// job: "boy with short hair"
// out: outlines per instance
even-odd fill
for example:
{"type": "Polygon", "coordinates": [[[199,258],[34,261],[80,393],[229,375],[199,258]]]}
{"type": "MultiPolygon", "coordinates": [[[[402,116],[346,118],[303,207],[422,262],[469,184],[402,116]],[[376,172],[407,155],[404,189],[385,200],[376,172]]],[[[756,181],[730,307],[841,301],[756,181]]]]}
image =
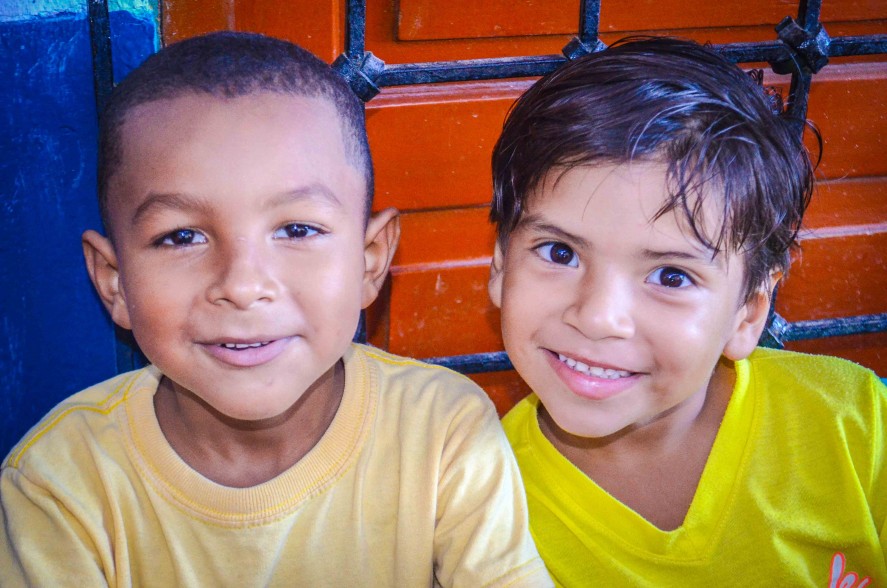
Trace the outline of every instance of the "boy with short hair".
{"type": "Polygon", "coordinates": [[[494,197],[491,219],[499,226],[489,294],[501,311],[505,346],[515,367],[534,392],[503,419],[526,485],[533,537],[558,586],[743,586],[762,585],[861,586],[887,579],[887,453],[885,449],[886,390],[872,372],[844,360],[757,348],[775,286],[788,269],[790,253],[812,190],[812,172],[807,153],[788,120],[776,113],[774,101],[750,76],[709,49],[676,39],[635,39],[572,62],[539,81],[514,105],[493,155],[494,197]]]}
{"type": "Polygon", "coordinates": [[[170,46],[149,59],[117,87],[101,120],[100,203],[108,237],[87,230],[82,240],[89,274],[116,324],[131,331],[152,365],[117,377],[72,396],[32,429],[4,461],[0,485],[0,582],[3,586],[122,585],[187,586],[542,586],[551,584],[527,530],[525,503],[517,469],[491,402],[465,377],[351,342],[361,310],[377,298],[400,234],[395,209],[371,214],[372,170],[361,105],[343,80],[319,59],[291,44],[256,35],[219,33],[170,46]]]}

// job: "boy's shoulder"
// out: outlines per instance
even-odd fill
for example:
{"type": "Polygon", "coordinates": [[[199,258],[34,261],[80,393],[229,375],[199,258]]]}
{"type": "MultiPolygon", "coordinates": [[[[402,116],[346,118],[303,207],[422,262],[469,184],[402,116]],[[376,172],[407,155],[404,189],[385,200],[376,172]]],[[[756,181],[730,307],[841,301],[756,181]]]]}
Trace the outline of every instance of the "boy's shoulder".
{"type": "Polygon", "coordinates": [[[365,376],[371,378],[370,383],[378,385],[382,394],[392,394],[397,393],[409,396],[440,396],[452,401],[478,403],[492,408],[492,402],[483,390],[468,377],[442,366],[426,363],[420,360],[397,355],[365,344],[353,344],[351,359],[346,354],[346,363],[356,369],[366,370],[365,376]]]}
{"type": "Polygon", "coordinates": [[[105,437],[115,437],[121,435],[119,412],[133,395],[146,392],[153,396],[159,382],[159,373],[152,365],[145,368],[121,374],[87,388],[70,396],[58,404],[37,423],[28,432],[12,449],[3,462],[2,467],[19,468],[24,460],[36,458],[53,460],[64,459],[66,454],[77,446],[92,442],[102,444],[105,437]]]}
{"type": "Polygon", "coordinates": [[[495,447],[508,450],[495,406],[487,394],[472,380],[447,368],[403,357],[364,345],[353,345],[346,357],[346,396],[351,395],[347,405],[364,404],[367,408],[359,420],[372,422],[372,443],[386,444],[390,451],[398,451],[402,448],[411,453],[422,451],[428,456],[451,452],[458,447],[464,447],[467,439],[473,449],[466,454],[477,455],[495,447]]]}
{"type": "Polygon", "coordinates": [[[851,361],[838,357],[764,348],[758,347],[747,359],[750,375],[756,379],[762,379],[767,382],[776,382],[789,388],[828,391],[833,394],[852,394],[861,389],[884,390],[884,384],[872,370],[851,361]]]}
{"type": "Polygon", "coordinates": [[[747,386],[760,403],[765,413],[799,421],[799,425],[817,420],[842,423],[841,428],[846,431],[855,430],[863,436],[887,426],[887,387],[873,371],[848,360],[831,356],[817,355],[781,350],[757,348],[746,361],[737,363],[737,388],[747,386]]]}

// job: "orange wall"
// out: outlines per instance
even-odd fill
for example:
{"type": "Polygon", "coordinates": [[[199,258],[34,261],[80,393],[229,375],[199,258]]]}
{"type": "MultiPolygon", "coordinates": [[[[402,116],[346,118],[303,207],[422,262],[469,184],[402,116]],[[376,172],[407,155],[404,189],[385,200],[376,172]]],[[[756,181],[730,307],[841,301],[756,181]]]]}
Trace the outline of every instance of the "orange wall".
{"type": "MultiPolygon", "coordinates": [[[[529,80],[496,81],[387,88],[367,105],[369,135],[377,170],[376,207],[396,206],[403,211],[403,236],[388,288],[369,316],[371,342],[398,353],[422,357],[501,350],[497,310],[487,301],[486,280],[494,233],[486,221],[486,204],[490,198],[489,156],[508,107],[529,84],[529,80]]],[[[887,140],[887,54],[862,58],[834,60],[813,79],[808,116],[820,128],[825,139],[824,158],[816,174],[821,181],[811,208],[801,254],[778,297],[777,310],[790,321],[887,312],[887,140]]],[[[578,0],[490,0],[483,2],[460,0],[367,0],[367,48],[387,64],[559,53],[578,27],[578,0]]],[[[165,43],[211,30],[231,29],[261,32],[298,42],[330,62],[344,49],[344,0],[289,2],[281,0],[164,0],[163,33],[165,43]]],[[[603,0],[600,30],[605,43],[634,33],[668,33],[715,43],[774,40],[773,25],[797,9],[780,0],[713,3],[696,0],[603,0]]],[[[822,19],[831,36],[883,33],[887,28],[887,3],[860,0],[824,1],[822,19]]],[[[887,376],[887,333],[793,343],[789,347],[850,357],[887,376]]],[[[476,376],[503,412],[527,391],[512,372],[476,376]]],[[[769,75],[769,83],[785,86],[788,79],[769,75]]]]}

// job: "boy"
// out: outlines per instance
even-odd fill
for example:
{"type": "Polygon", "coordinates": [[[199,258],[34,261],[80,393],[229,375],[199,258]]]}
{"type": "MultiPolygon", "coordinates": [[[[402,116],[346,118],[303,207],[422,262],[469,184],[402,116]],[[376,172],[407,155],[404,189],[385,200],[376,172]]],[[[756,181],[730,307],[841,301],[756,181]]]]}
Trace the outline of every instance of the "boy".
{"type": "Polygon", "coordinates": [[[27,435],[3,463],[0,520],[0,581],[1,585],[316,586],[545,585],[550,582],[527,531],[525,506],[517,470],[491,404],[468,379],[350,342],[361,310],[377,297],[400,234],[394,209],[371,214],[372,172],[361,105],[340,78],[319,59],[288,43],[248,34],[220,33],[175,44],[149,59],[117,88],[101,120],[100,203],[108,237],[87,230],[82,239],[89,275],[115,323],[130,330],[152,365],[83,391],[63,403],[27,435]]]}
{"type": "Polygon", "coordinates": [[[489,294],[501,311],[505,346],[515,367],[534,392],[503,420],[525,480],[533,535],[556,584],[567,586],[754,586],[855,586],[886,579],[887,466],[884,445],[887,391],[871,372],[843,360],[755,348],[766,321],[773,288],[789,267],[789,255],[812,189],[811,163],[788,121],[774,113],[774,99],[736,66],[690,41],[644,39],[624,43],[568,64],[535,84],[514,106],[493,155],[495,193],[491,218],[499,226],[489,294]]]}

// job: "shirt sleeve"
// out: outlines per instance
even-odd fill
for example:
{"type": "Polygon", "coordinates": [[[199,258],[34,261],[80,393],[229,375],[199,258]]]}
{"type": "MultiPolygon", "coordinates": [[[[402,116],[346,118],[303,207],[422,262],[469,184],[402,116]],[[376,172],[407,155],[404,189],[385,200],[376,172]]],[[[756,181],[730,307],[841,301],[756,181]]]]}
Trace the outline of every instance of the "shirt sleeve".
{"type": "Polygon", "coordinates": [[[477,586],[544,587],[553,585],[528,531],[528,515],[525,495],[517,465],[492,404],[478,400],[460,411],[449,425],[446,445],[443,451],[439,486],[435,542],[436,577],[442,586],[477,586]]]}
{"type": "Polygon", "coordinates": [[[24,586],[84,586],[99,587],[108,585],[99,557],[84,527],[64,504],[45,488],[32,482],[17,468],[5,467],[0,474],[0,584],[5,588],[24,586]]]}

